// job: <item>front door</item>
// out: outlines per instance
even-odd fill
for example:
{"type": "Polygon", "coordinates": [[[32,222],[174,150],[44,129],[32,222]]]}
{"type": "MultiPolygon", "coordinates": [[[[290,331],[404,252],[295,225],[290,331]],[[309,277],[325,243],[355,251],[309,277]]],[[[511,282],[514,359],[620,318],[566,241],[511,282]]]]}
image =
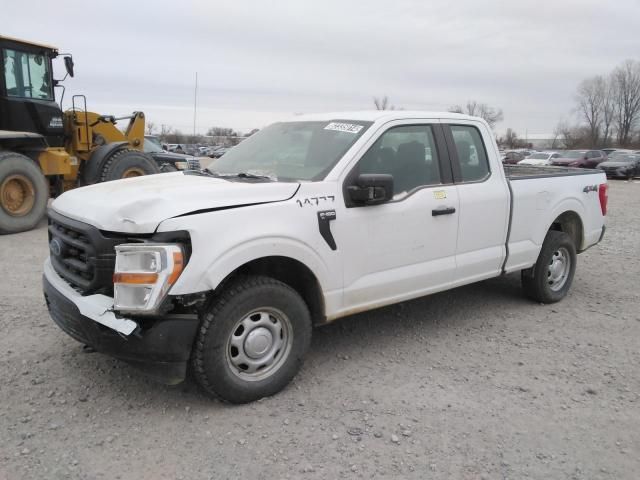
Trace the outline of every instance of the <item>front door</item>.
{"type": "Polygon", "coordinates": [[[338,247],[342,253],[344,269],[344,311],[354,311],[373,306],[379,306],[423,295],[447,287],[452,281],[456,266],[455,255],[458,221],[458,192],[451,180],[452,176],[441,127],[438,122],[409,124],[405,121],[390,123],[370,146],[346,176],[345,186],[361,174],[391,174],[394,179],[394,199],[380,205],[364,206],[351,204],[345,188],[345,197],[341,208],[337,209],[337,218],[332,227],[338,247]]]}

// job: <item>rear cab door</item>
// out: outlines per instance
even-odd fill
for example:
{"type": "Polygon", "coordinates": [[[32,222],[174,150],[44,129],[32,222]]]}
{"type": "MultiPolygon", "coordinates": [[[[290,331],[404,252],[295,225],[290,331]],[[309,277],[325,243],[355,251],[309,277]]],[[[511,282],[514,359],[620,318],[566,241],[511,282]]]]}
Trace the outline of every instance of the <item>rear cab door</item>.
{"type": "Polygon", "coordinates": [[[484,123],[471,120],[443,120],[443,130],[449,152],[459,204],[455,283],[460,285],[499,275],[506,255],[506,242],[509,219],[510,200],[509,189],[496,145],[491,139],[493,134],[484,123]]]}

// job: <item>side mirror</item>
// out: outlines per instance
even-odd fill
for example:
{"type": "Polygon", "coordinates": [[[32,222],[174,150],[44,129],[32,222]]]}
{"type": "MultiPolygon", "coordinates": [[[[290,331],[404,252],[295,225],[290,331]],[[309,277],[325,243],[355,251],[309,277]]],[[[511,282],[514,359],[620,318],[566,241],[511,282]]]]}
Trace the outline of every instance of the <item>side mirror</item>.
{"type": "Polygon", "coordinates": [[[64,59],[64,63],[66,71],[69,76],[74,77],[74,64],[73,60],[71,56],[65,56],[64,59]]]}
{"type": "Polygon", "coordinates": [[[393,176],[388,174],[361,174],[355,180],[354,184],[348,187],[348,194],[353,203],[361,205],[376,205],[381,204],[393,199],[393,195],[394,185],[393,176]]]}

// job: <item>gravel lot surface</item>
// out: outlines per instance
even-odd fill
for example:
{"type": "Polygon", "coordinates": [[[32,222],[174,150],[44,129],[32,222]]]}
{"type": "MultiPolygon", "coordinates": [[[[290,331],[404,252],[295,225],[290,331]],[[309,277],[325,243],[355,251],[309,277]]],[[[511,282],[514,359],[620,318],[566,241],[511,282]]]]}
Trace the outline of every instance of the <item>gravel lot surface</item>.
{"type": "Polygon", "coordinates": [[[191,381],[173,388],[155,384],[125,364],[97,353],[85,353],[80,345],[57,328],[47,314],[40,288],[41,266],[47,254],[46,228],[0,238],[0,451],[0,479],[167,479],[274,478],[597,479],[636,479],[640,477],[640,182],[612,181],[607,234],[603,243],[581,255],[570,296],[557,305],[537,305],[522,298],[519,275],[496,279],[352,317],[315,330],[310,356],[294,382],[282,394],[245,406],[229,406],[206,398],[191,381]]]}

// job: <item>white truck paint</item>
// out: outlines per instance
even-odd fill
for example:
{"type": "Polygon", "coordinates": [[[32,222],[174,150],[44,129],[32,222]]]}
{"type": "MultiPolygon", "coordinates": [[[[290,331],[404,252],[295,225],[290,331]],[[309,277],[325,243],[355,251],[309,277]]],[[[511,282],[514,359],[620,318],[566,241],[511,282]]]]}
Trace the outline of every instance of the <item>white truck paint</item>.
{"type": "MultiPolygon", "coordinates": [[[[268,257],[286,257],[302,264],[315,276],[322,300],[321,311],[315,317],[325,321],[512,272],[533,267],[550,228],[563,229],[558,219],[571,219],[566,225],[576,242],[575,249],[580,252],[597,243],[604,233],[604,217],[599,196],[607,177],[601,172],[547,167],[502,167],[493,133],[482,119],[449,113],[382,111],[297,116],[290,122],[325,122],[331,130],[337,121],[347,122],[347,131],[365,125],[360,135],[323,178],[312,181],[256,181],[174,173],[103,183],[67,192],[53,203],[52,210],[63,216],[118,235],[156,235],[163,232],[188,231],[191,254],[182,273],[170,290],[166,301],[218,290],[222,282],[243,266],[268,257]],[[350,206],[346,191],[352,170],[386,131],[402,126],[427,126],[433,132],[445,131],[450,125],[476,128],[484,145],[490,174],[478,181],[463,181],[455,174],[448,180],[414,189],[403,197],[372,206],[350,206]],[[318,212],[335,211],[335,220],[328,221],[336,249],[320,234],[318,212]],[[443,208],[456,209],[452,214],[433,216],[432,211],[443,208]]],[[[439,157],[453,163],[453,135],[436,137],[439,157]]],[[[53,268],[46,269],[45,276],[60,280],[53,268]]],[[[249,139],[237,148],[248,147],[249,139]]],[[[468,157],[480,158],[477,151],[468,157]]],[[[91,295],[82,297],[85,304],[91,295]]]]}

